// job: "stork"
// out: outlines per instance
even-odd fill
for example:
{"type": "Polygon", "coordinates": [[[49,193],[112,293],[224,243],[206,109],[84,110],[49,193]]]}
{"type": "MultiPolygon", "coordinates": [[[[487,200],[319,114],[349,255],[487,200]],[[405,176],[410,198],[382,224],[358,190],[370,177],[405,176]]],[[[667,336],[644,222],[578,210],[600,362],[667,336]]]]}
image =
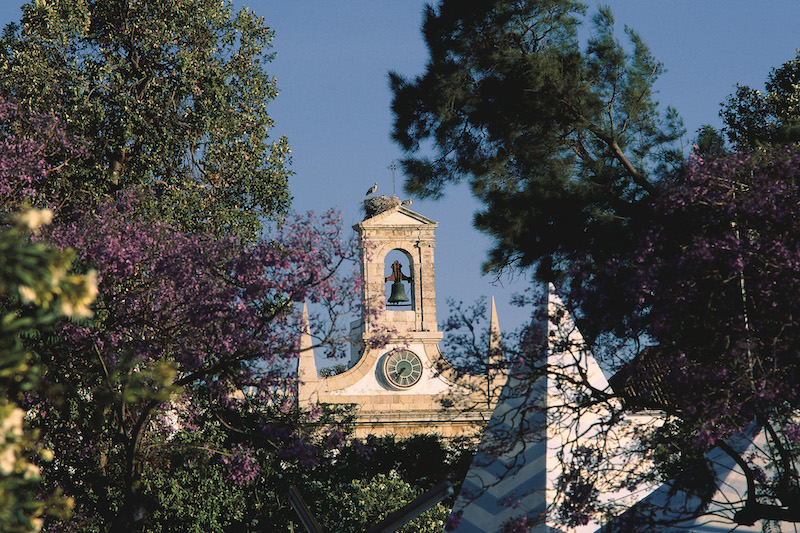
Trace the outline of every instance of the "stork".
{"type": "Polygon", "coordinates": [[[375,182],[373,186],[367,191],[366,196],[369,196],[375,193],[377,189],[377,182],[375,182]]]}

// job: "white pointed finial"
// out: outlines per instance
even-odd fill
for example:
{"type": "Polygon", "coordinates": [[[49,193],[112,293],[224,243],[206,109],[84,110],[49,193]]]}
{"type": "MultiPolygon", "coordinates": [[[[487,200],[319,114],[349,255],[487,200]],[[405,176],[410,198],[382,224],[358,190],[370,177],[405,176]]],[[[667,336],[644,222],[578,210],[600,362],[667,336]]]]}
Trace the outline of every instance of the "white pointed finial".
{"type": "Polygon", "coordinates": [[[311,334],[307,305],[304,301],[303,307],[302,318],[303,322],[300,339],[300,350],[298,364],[298,378],[302,381],[309,381],[317,378],[317,370],[314,356],[313,341],[311,334]]]}

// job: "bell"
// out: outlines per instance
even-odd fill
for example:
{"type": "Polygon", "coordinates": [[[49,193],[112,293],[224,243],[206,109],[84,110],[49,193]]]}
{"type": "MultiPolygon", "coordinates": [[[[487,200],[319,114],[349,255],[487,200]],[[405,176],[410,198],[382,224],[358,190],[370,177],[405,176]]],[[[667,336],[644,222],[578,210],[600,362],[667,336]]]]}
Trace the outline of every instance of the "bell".
{"type": "Polygon", "coordinates": [[[408,304],[409,300],[405,293],[404,286],[402,282],[398,281],[394,281],[391,290],[391,294],[388,299],[388,304],[391,305],[396,305],[396,306],[408,304]]]}

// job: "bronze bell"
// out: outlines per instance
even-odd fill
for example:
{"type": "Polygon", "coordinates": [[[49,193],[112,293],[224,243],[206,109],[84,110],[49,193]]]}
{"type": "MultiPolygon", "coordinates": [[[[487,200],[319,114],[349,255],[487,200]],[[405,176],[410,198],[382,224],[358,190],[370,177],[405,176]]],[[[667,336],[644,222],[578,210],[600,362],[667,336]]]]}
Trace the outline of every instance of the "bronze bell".
{"type": "Polygon", "coordinates": [[[411,281],[411,277],[405,276],[402,272],[402,267],[398,260],[391,265],[392,274],[384,279],[387,281],[392,281],[393,283],[390,297],[388,299],[388,305],[397,306],[409,304],[409,300],[405,293],[405,290],[402,281],[405,280],[411,281]]]}
{"type": "Polygon", "coordinates": [[[391,293],[388,299],[388,304],[398,306],[408,304],[409,300],[405,293],[404,284],[400,281],[394,281],[391,289],[391,293]]]}

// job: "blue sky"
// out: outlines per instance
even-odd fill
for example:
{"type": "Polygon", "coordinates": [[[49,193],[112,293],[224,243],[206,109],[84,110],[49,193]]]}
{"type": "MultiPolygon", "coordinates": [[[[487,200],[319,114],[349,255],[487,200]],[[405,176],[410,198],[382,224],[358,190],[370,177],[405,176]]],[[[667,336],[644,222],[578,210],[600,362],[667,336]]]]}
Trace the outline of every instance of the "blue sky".
{"type": "MultiPolygon", "coordinates": [[[[278,55],[267,71],[276,76],[281,94],[268,110],[276,121],[275,135],[287,134],[293,151],[291,190],[296,211],[340,209],[348,226],[361,220],[360,203],[371,184],[378,180],[379,193],[392,194],[393,186],[389,164],[403,154],[390,139],[391,119],[387,73],[390,69],[411,77],[422,72],[427,55],[419,32],[423,0],[236,0],[236,6],[246,5],[264,18],[276,32],[273,51],[278,55]]],[[[800,2],[784,0],[758,2],[739,0],[667,1],[621,0],[608,2],[621,30],[625,24],[637,30],[668,71],[657,84],[659,102],[677,108],[687,127],[686,149],[702,124],[720,125],[719,105],[738,83],[760,88],[771,69],[792,58],[800,44],[797,28],[800,20],[800,2]]],[[[503,278],[497,284],[480,274],[480,267],[491,242],[471,227],[472,214],[478,207],[464,186],[450,188],[445,199],[431,203],[415,200],[411,208],[441,223],[437,231],[436,270],[439,321],[445,317],[447,297],[470,301],[480,296],[496,295],[501,326],[517,326],[526,316],[506,304],[510,293],[525,288],[525,277],[503,278]]],[[[1,24],[20,19],[20,0],[3,0],[0,16],[1,24]]],[[[402,197],[402,175],[396,174],[397,195],[402,197]]],[[[596,3],[589,3],[591,13],[596,10],[596,3]]]]}

